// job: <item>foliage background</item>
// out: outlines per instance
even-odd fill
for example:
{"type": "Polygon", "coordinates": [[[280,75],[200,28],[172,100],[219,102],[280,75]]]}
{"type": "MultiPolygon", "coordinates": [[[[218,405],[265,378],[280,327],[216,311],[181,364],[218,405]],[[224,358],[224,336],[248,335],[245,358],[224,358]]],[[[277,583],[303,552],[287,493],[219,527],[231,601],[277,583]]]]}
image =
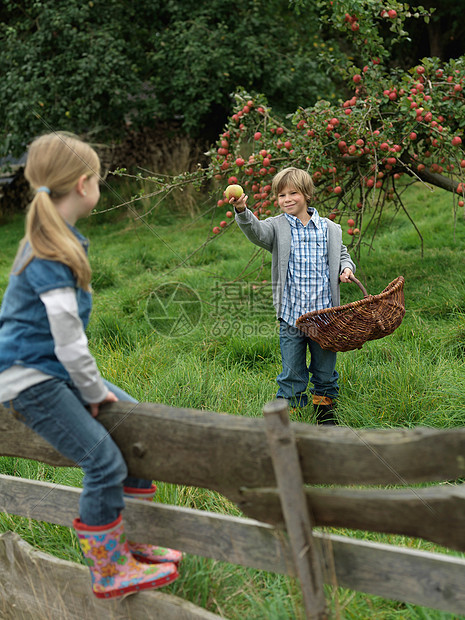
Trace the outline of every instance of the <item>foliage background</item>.
{"type": "Polygon", "coordinates": [[[372,42],[377,41],[393,67],[405,69],[425,56],[437,56],[442,60],[463,55],[464,27],[459,4],[446,0],[440,3],[424,2],[425,9],[438,3],[429,24],[419,19],[403,21],[404,5],[394,0],[388,5],[399,8],[398,27],[378,16],[383,4],[377,0],[296,1],[288,4],[279,0],[237,0],[233,7],[223,0],[209,2],[141,0],[136,4],[114,0],[68,0],[4,0],[0,8],[0,105],[3,111],[0,121],[0,157],[10,153],[18,155],[33,136],[49,129],[65,129],[93,136],[97,140],[118,141],[129,128],[151,128],[166,120],[193,137],[206,141],[214,139],[231,111],[233,93],[240,87],[265,94],[271,106],[280,114],[294,112],[298,106],[311,106],[319,99],[340,96],[345,87],[339,70],[361,51],[366,55],[372,52],[372,42]],[[359,15],[368,43],[359,45],[339,26],[345,10],[359,15]],[[408,40],[395,44],[397,34],[406,27],[411,34],[408,40]]]}
{"type": "Polygon", "coordinates": [[[266,90],[272,100],[282,109],[293,109],[302,99],[313,100],[320,94],[335,93],[329,76],[319,70],[317,58],[319,23],[311,6],[298,17],[285,3],[278,1],[237,0],[232,14],[230,4],[221,0],[212,2],[166,2],[142,0],[136,4],[116,0],[88,2],[73,0],[66,2],[27,0],[20,2],[6,0],[0,9],[0,64],[3,75],[0,85],[0,104],[5,113],[0,125],[0,153],[20,152],[32,135],[49,127],[66,129],[114,140],[123,134],[126,127],[152,127],[161,120],[180,121],[184,130],[193,135],[212,138],[223,124],[230,107],[230,94],[240,85],[266,90]]]}

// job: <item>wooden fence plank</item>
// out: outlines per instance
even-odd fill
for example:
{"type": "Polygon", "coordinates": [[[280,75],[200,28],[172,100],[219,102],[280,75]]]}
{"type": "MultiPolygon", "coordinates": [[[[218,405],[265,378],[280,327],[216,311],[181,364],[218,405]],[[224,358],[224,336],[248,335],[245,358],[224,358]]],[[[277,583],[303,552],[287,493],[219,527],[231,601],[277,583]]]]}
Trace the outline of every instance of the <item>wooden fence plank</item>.
{"type": "Polygon", "coordinates": [[[22,423],[15,419],[0,403],[0,455],[26,458],[40,461],[55,466],[74,466],[73,462],[67,459],[60,454],[48,443],[22,423]]]}
{"type": "MultiPolygon", "coordinates": [[[[106,406],[98,418],[109,430],[122,450],[132,475],[144,478],[154,478],[168,482],[215,489],[239,503],[241,498],[240,487],[270,487],[276,484],[265,433],[264,420],[190,409],[179,409],[151,403],[132,404],[120,401],[106,406]],[[208,442],[209,448],[208,459],[199,458],[208,442]]],[[[443,429],[418,428],[412,429],[359,430],[346,427],[325,427],[293,422],[291,426],[295,435],[304,482],[310,484],[407,484],[448,480],[465,477],[465,428],[443,429]]],[[[35,459],[54,465],[71,465],[40,438],[15,419],[0,406],[0,454],[35,459]]]]}
{"type": "MultiPolygon", "coordinates": [[[[179,549],[188,553],[269,571],[287,574],[294,574],[292,554],[285,534],[264,523],[238,517],[132,499],[126,499],[127,508],[123,512],[125,528],[130,539],[179,549]]],[[[78,513],[80,489],[50,483],[27,480],[10,476],[0,475],[0,511],[69,527],[78,513]]]]}
{"type": "Polygon", "coordinates": [[[91,594],[91,580],[88,568],[80,564],[59,559],[35,549],[13,532],[8,532],[0,535],[0,617],[5,620],[137,620],[161,619],[166,620],[215,620],[221,617],[187,601],[162,591],[145,591],[122,599],[104,600],[98,599],[91,594]]]}
{"type": "Polygon", "coordinates": [[[324,594],[322,569],[320,555],[312,533],[312,523],[311,510],[307,505],[304,493],[303,482],[294,437],[290,428],[288,406],[286,401],[282,400],[269,403],[263,409],[268,440],[272,456],[273,464],[278,486],[282,509],[293,553],[294,561],[302,589],[304,605],[308,618],[322,619],[326,617],[326,602],[324,594]]]}
{"type": "MultiPolygon", "coordinates": [[[[441,485],[433,487],[389,490],[385,489],[334,489],[306,488],[305,492],[308,506],[312,512],[315,525],[338,527],[419,537],[456,550],[465,551],[465,485],[441,485]]],[[[243,489],[244,500],[241,506],[246,515],[265,522],[284,526],[284,518],[278,489],[243,489]]]]}
{"type": "Polygon", "coordinates": [[[316,520],[319,525],[331,524],[332,526],[390,533],[422,538],[458,551],[465,551],[465,485],[389,490],[358,490],[352,489],[328,490],[318,489],[308,498],[316,516],[316,520]]]}
{"type": "Polygon", "coordinates": [[[315,536],[322,536],[322,546],[327,545],[326,557],[333,553],[337,585],[386,598],[441,610],[461,616],[465,615],[465,559],[452,557],[447,555],[425,552],[388,545],[352,539],[347,537],[333,535],[328,536],[316,532],[315,536]]]}
{"type": "MultiPolygon", "coordinates": [[[[410,429],[358,429],[347,427],[320,427],[314,428],[322,432],[314,435],[310,432],[300,428],[295,431],[300,457],[303,477],[306,484],[365,485],[375,484],[386,485],[404,485],[424,482],[445,481],[465,477],[465,428],[438,429],[418,427],[410,429]]],[[[298,426],[309,426],[302,423],[298,426]]]]}

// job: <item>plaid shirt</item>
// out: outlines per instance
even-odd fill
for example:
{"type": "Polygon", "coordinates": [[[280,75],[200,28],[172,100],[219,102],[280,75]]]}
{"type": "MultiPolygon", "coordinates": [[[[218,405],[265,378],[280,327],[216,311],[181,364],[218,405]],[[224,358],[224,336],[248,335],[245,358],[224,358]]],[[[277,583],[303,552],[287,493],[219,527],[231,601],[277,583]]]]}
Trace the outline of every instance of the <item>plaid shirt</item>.
{"type": "Polygon", "coordinates": [[[286,280],[284,288],[281,312],[281,318],[290,325],[294,325],[298,317],[308,312],[331,307],[332,303],[330,289],[327,244],[327,223],[321,218],[315,209],[309,209],[310,220],[305,227],[298,218],[289,214],[285,214],[291,229],[291,247],[286,280]]]}

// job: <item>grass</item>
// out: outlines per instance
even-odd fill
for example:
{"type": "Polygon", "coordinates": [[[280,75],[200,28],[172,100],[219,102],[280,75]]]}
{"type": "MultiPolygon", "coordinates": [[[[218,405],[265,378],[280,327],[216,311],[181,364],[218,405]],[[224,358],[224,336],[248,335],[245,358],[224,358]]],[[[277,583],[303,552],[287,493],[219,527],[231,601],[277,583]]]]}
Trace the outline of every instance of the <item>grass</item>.
{"type": "MultiPolygon", "coordinates": [[[[94,311],[88,331],[90,344],[103,375],[142,400],[260,418],[263,404],[275,397],[275,377],[281,370],[276,324],[271,299],[269,254],[258,253],[232,222],[222,235],[211,239],[212,220],[223,219],[224,213],[206,212],[205,197],[198,195],[198,208],[182,217],[178,204],[162,203],[152,210],[150,202],[142,207],[149,215],[142,220],[134,210],[106,210],[121,202],[115,194],[130,191],[122,184],[102,197],[98,213],[79,225],[81,231],[91,238],[90,256],[94,274],[94,311]]],[[[366,344],[361,350],[338,354],[341,391],[338,410],[339,422],[355,427],[389,428],[422,425],[441,428],[465,426],[465,365],[465,306],[463,265],[465,241],[465,213],[454,214],[449,195],[416,185],[408,190],[406,204],[424,238],[424,256],[420,252],[420,239],[405,215],[386,213],[380,223],[372,251],[362,243],[357,274],[370,293],[378,293],[398,275],[405,275],[406,315],[401,327],[390,337],[366,344]]],[[[292,579],[189,555],[183,563],[182,578],[166,589],[231,620],[303,618],[299,585],[292,579]]],[[[354,618],[446,620],[452,615],[338,588],[326,588],[332,617],[354,618]]],[[[0,531],[15,530],[30,543],[59,557],[81,561],[75,538],[68,529],[1,514],[0,531]]],[[[204,490],[159,483],[157,501],[237,515],[238,509],[218,494],[204,490]]],[[[0,459],[0,472],[79,486],[82,478],[79,470],[53,468],[34,462],[4,457],[0,459]]],[[[1,223],[0,287],[3,291],[23,225],[21,215],[1,223]]],[[[445,551],[425,541],[357,532],[337,532],[421,549],[445,551]]],[[[341,286],[342,304],[360,298],[360,290],[354,286],[341,286]]],[[[344,233],[345,242],[352,240],[344,233]]]]}

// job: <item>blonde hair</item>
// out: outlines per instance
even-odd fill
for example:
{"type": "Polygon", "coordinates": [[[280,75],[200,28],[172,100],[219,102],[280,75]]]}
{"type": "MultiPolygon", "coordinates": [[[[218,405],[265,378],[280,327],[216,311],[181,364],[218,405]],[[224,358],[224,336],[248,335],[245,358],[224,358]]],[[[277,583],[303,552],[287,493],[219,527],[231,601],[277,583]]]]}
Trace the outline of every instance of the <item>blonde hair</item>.
{"type": "Polygon", "coordinates": [[[314,192],[314,185],[311,176],[304,170],[293,167],[289,167],[282,170],[276,174],[272,181],[272,186],[271,191],[275,199],[281,191],[286,187],[290,187],[295,189],[304,195],[304,196],[308,204],[311,200],[314,192]]]}
{"type": "Polygon", "coordinates": [[[30,145],[25,169],[25,176],[34,190],[44,186],[50,190],[50,195],[45,191],[37,192],[29,206],[26,218],[25,235],[18,252],[20,254],[26,242],[30,243],[31,255],[28,261],[21,267],[20,272],[34,257],[61,262],[70,268],[77,280],[77,284],[85,290],[90,290],[91,270],[86,252],[55,207],[54,200],[64,196],[73,189],[82,175],[91,176],[100,174],[100,159],[91,146],[81,140],[75,135],[63,132],[56,132],[36,138],[30,145]]]}

